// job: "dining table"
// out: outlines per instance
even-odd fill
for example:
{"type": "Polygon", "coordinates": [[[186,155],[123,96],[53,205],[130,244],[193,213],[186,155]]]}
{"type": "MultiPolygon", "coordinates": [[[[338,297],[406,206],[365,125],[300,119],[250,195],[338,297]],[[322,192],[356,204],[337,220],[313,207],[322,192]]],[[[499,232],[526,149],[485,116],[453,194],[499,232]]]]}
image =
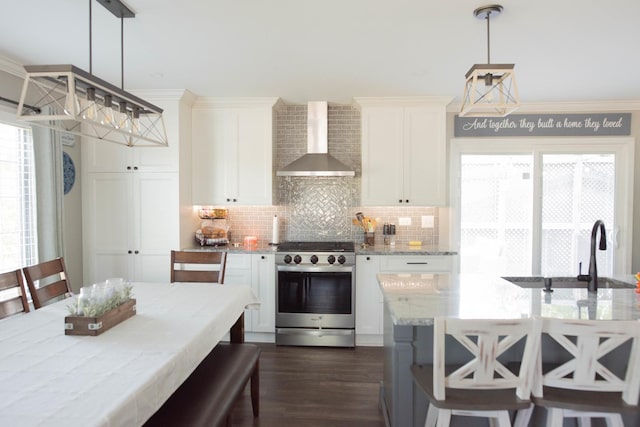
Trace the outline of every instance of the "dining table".
{"type": "Polygon", "coordinates": [[[69,316],[75,297],[64,299],[37,310],[3,319],[0,323],[0,426],[140,426],[155,413],[220,341],[242,342],[244,338],[244,312],[246,308],[255,308],[259,302],[250,286],[201,283],[133,283],[133,296],[136,300],[136,314],[97,336],[83,336],[65,335],[65,317],[69,316]]]}

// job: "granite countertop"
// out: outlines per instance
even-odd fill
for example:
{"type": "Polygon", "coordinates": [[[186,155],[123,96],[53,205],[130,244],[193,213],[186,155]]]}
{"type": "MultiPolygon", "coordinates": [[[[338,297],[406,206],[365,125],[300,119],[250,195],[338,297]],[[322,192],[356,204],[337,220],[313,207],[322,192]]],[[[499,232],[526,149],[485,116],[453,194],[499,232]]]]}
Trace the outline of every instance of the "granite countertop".
{"type": "MultiPolygon", "coordinates": [[[[390,312],[394,325],[432,325],[434,316],[445,316],[463,318],[516,318],[536,316],[583,319],[616,320],[640,320],[640,295],[633,289],[599,289],[596,295],[590,295],[586,289],[556,289],[551,293],[547,293],[540,289],[522,288],[499,277],[482,275],[458,274],[386,274],[380,273],[378,278],[385,302],[390,312]]],[[[630,275],[627,283],[636,283],[630,275]]]]}
{"type": "MultiPolygon", "coordinates": [[[[393,246],[377,245],[372,247],[370,246],[363,248],[361,244],[355,244],[355,251],[356,255],[457,255],[457,252],[433,246],[422,246],[414,247],[407,244],[393,246]]],[[[265,245],[259,245],[255,248],[251,249],[246,248],[241,244],[237,247],[232,244],[224,246],[204,246],[194,245],[193,247],[184,249],[196,251],[200,250],[205,251],[225,251],[229,253],[256,253],[267,254],[277,252],[277,246],[265,245]]]]}
{"type": "Polygon", "coordinates": [[[356,244],[356,255],[457,255],[457,251],[449,250],[449,249],[431,245],[414,246],[410,246],[406,243],[401,244],[396,244],[395,246],[385,245],[379,245],[363,247],[363,244],[356,244]]]}

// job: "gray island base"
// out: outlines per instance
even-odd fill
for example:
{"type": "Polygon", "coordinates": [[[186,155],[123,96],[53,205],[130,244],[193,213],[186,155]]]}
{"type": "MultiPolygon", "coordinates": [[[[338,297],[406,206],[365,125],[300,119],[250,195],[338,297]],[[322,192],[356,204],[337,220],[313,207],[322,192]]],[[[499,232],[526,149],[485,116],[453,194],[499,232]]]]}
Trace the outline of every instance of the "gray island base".
{"type": "MultiPolygon", "coordinates": [[[[473,319],[486,319],[515,318],[537,316],[576,319],[623,320],[640,320],[640,296],[632,289],[599,289],[597,294],[589,294],[586,288],[555,289],[551,294],[540,289],[524,288],[497,277],[480,275],[450,274],[378,274],[378,280],[384,296],[384,370],[380,396],[386,423],[391,427],[423,427],[428,404],[426,399],[413,383],[410,367],[413,363],[432,363],[433,317],[440,316],[473,319]]],[[[543,337],[543,362],[560,362],[564,356],[561,351],[549,346],[549,341],[543,337]]],[[[451,426],[487,426],[489,421],[481,418],[453,417],[451,426]]],[[[542,408],[535,408],[530,426],[545,426],[546,411],[542,408]]],[[[625,426],[640,426],[640,416],[636,414],[624,414],[625,426]]],[[[619,355],[611,354],[605,364],[618,373],[625,367],[616,366],[616,359],[619,355]]],[[[519,349],[515,348],[508,357],[515,362],[519,361],[519,349]]],[[[636,283],[631,275],[615,279],[636,283]]],[[[575,420],[567,418],[563,426],[575,426],[575,420]]],[[[598,420],[593,422],[593,426],[605,425],[598,420]]]]}

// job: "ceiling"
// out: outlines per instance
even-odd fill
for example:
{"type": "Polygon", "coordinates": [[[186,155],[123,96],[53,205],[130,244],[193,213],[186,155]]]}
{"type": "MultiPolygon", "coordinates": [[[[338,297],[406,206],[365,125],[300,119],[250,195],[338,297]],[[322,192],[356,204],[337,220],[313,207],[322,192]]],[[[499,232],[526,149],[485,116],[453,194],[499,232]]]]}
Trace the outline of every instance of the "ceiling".
{"type": "MultiPolygon", "coordinates": [[[[124,0],[137,17],[124,20],[124,89],[187,89],[200,96],[241,97],[279,97],[291,104],[323,99],[333,103],[350,103],[355,96],[449,95],[459,103],[464,84],[464,76],[472,64],[487,62],[486,22],[473,16],[473,9],[491,3],[475,0],[168,0],[124,0]]],[[[537,0],[533,1],[503,0],[504,12],[491,20],[491,59],[493,63],[514,63],[522,102],[640,100],[640,24],[640,0],[537,0]]],[[[15,0],[2,4],[3,23],[0,27],[0,54],[22,64],[72,64],[89,71],[89,0],[15,0]]],[[[93,1],[93,74],[121,86],[120,20],[93,1]]]]}

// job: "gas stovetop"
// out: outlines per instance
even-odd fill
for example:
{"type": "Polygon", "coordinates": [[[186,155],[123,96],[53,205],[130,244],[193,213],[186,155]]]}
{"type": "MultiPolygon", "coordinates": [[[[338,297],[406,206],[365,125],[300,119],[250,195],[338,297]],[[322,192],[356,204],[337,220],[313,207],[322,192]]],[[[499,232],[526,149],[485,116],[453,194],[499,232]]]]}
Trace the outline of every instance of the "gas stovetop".
{"type": "Polygon", "coordinates": [[[278,252],[355,252],[355,246],[354,242],[348,241],[289,241],[280,243],[277,249],[278,252]]]}
{"type": "Polygon", "coordinates": [[[350,266],[355,265],[355,244],[352,242],[330,242],[321,241],[317,242],[283,242],[277,247],[276,265],[303,266],[350,266]]]}

